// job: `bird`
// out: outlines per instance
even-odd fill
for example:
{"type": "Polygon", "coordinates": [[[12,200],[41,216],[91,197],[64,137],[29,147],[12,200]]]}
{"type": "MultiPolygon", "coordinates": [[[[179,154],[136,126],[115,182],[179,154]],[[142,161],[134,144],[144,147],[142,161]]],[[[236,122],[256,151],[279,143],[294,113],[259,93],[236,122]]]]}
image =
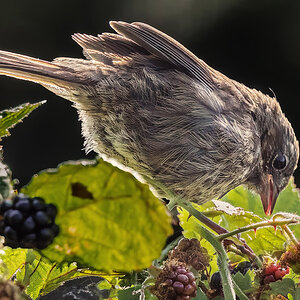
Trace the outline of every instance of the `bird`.
{"type": "Polygon", "coordinates": [[[86,152],[94,151],[107,160],[134,174],[141,180],[149,184],[158,198],[181,199],[186,203],[195,203],[202,204],[213,199],[218,199],[234,188],[242,184],[260,195],[264,211],[268,216],[272,213],[279,193],[286,187],[297,165],[299,154],[299,146],[293,128],[282,111],[277,99],[229,78],[208,65],[173,38],[149,25],[139,22],[129,23],[121,21],[111,21],[110,25],[116,33],[103,33],[96,36],[77,33],[72,36],[73,40],[82,47],[85,58],[71,58],[59,57],[50,62],[5,51],[0,51],[0,74],[38,83],[57,95],[72,102],[79,113],[86,152]]]}

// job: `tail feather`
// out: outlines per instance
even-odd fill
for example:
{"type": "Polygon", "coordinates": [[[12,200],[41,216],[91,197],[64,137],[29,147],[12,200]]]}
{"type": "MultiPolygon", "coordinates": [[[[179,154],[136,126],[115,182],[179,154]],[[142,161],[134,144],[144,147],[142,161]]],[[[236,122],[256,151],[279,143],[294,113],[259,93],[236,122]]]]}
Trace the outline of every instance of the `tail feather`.
{"type": "Polygon", "coordinates": [[[54,63],[34,58],[27,56],[4,51],[0,51],[0,75],[4,75],[21,79],[35,82],[45,86],[53,85],[64,86],[69,86],[73,83],[79,83],[82,81],[75,73],[73,69],[62,66],[57,65],[54,63]]]}

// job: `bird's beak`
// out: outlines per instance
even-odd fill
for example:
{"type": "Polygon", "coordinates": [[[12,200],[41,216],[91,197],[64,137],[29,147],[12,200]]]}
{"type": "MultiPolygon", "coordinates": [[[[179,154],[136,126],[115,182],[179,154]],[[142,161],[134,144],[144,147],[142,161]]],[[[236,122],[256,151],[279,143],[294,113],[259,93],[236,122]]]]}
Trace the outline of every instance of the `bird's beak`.
{"type": "Polygon", "coordinates": [[[262,185],[261,183],[262,190],[260,193],[260,195],[264,210],[265,214],[269,216],[272,212],[274,208],[279,192],[275,184],[274,185],[273,176],[270,174],[266,174],[262,180],[262,185]]]}

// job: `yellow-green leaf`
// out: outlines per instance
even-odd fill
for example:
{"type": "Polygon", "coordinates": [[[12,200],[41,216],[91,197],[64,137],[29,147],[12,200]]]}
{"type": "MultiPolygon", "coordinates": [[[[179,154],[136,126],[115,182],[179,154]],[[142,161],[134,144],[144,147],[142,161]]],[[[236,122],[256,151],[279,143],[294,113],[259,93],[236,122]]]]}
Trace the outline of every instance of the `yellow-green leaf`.
{"type": "Polygon", "coordinates": [[[81,266],[109,272],[114,271],[127,271],[138,270],[148,267],[154,259],[158,258],[167,238],[172,232],[170,224],[170,217],[165,207],[151,192],[148,186],[139,182],[129,173],[123,171],[102,160],[92,161],[69,162],[61,165],[57,169],[44,171],[33,177],[32,181],[22,190],[26,195],[43,197],[49,203],[55,204],[58,209],[56,222],[60,227],[60,233],[51,245],[40,253],[53,261],[60,262],[66,261],[71,262],[76,261],[81,266]]]}

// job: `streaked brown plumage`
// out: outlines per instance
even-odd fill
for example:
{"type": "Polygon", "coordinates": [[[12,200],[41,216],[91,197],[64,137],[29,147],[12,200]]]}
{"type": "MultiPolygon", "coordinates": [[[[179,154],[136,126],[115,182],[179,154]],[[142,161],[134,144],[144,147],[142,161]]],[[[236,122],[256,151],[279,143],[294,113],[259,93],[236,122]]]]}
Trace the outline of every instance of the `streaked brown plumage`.
{"type": "Polygon", "coordinates": [[[52,63],[8,52],[0,51],[0,74],[37,82],[56,94],[73,102],[79,113],[86,142],[86,149],[95,151],[107,159],[113,160],[135,172],[151,185],[161,197],[179,197],[186,201],[201,203],[220,197],[236,186],[245,184],[260,193],[265,211],[268,215],[272,212],[278,193],[285,187],[297,164],[299,153],[298,144],[292,127],[282,112],[277,100],[228,78],[210,67],[173,39],[148,25],[141,23],[110,22],[118,34],[105,33],[96,37],[83,34],[76,34],[72,37],[82,48],[87,59],[57,58],[52,63]]]}

